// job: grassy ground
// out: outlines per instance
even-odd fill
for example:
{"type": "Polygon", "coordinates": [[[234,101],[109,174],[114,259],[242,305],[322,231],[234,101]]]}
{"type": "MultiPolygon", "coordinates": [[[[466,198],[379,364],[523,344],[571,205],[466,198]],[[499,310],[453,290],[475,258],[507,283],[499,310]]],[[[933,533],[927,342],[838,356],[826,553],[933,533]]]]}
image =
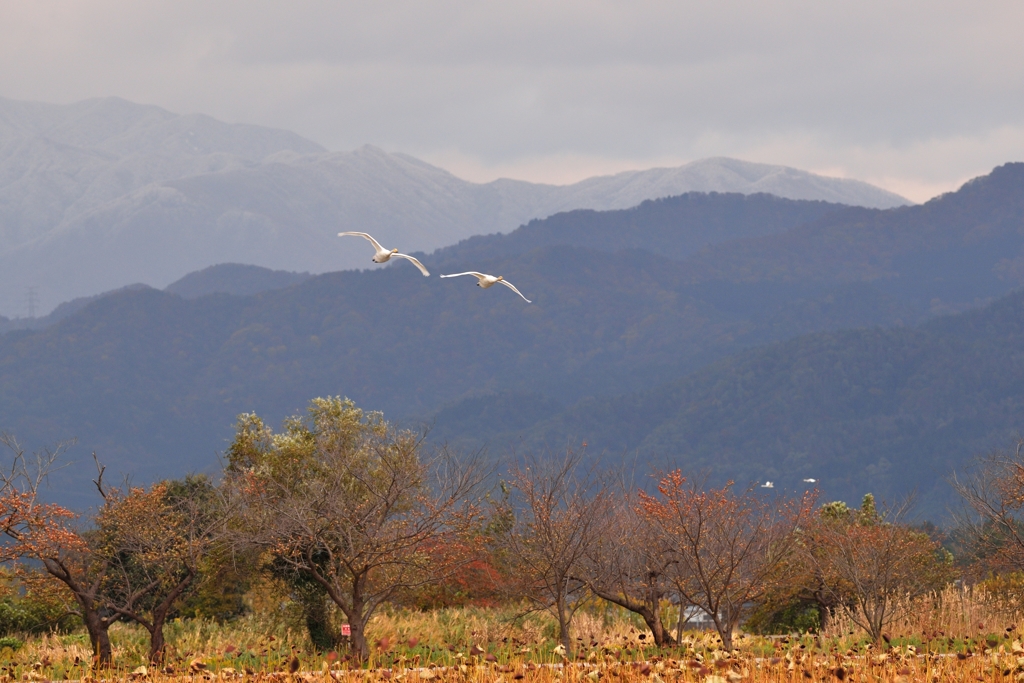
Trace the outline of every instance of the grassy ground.
{"type": "Polygon", "coordinates": [[[959,644],[959,656],[940,644],[918,648],[900,644],[880,650],[855,645],[845,650],[838,644],[807,637],[782,639],[742,638],[735,653],[722,652],[714,636],[689,632],[684,648],[655,652],[633,638],[620,643],[582,643],[571,662],[559,656],[547,642],[536,648],[494,641],[480,654],[416,643],[380,644],[367,668],[357,668],[331,656],[305,652],[281,638],[268,635],[245,642],[246,634],[205,624],[178,624],[178,653],[172,660],[173,674],[141,669],[136,666],[144,640],[127,628],[116,632],[117,666],[108,672],[91,673],[88,666],[88,646],[79,635],[48,636],[26,644],[3,668],[1,679],[33,681],[88,678],[170,680],[400,681],[414,683],[422,681],[492,683],[595,683],[602,680],[626,683],[669,683],[676,680],[718,683],[844,680],[907,683],[914,681],[1003,681],[1024,679],[1024,650],[1018,642],[1005,637],[990,645],[987,641],[959,644]],[[189,643],[202,645],[194,651],[180,650],[189,643]]]}
{"type": "Polygon", "coordinates": [[[88,678],[160,680],[299,680],[506,683],[665,683],[699,681],[708,683],[838,681],[897,683],[952,681],[1024,681],[1024,651],[1010,612],[986,608],[971,596],[950,593],[910,610],[893,625],[891,644],[875,647],[841,614],[818,636],[765,637],[740,635],[734,653],[723,652],[716,634],[687,631],[680,646],[657,650],[639,621],[619,609],[596,607],[578,614],[574,623],[575,651],[565,658],[556,648],[554,621],[546,614],[521,614],[516,607],[468,608],[429,611],[383,610],[374,617],[367,634],[372,645],[372,659],[361,667],[346,660],[345,652],[317,653],[292,614],[251,615],[226,624],[200,619],[175,621],[167,626],[167,670],[144,669],[149,635],[141,628],[120,624],[111,629],[115,665],[108,671],[92,672],[89,640],[84,632],[30,637],[18,649],[0,647],[0,683],[88,678]]]}

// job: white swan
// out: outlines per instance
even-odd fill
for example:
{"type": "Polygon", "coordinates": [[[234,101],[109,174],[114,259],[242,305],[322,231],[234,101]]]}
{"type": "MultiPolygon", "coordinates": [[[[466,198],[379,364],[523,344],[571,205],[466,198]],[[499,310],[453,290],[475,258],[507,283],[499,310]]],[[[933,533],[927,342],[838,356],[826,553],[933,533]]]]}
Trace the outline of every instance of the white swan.
{"type": "Polygon", "coordinates": [[[767,481],[761,485],[761,488],[774,488],[774,483],[771,481],[767,481]]]}
{"type": "Polygon", "coordinates": [[[414,264],[425,277],[430,275],[427,269],[414,257],[399,253],[397,249],[388,250],[383,248],[371,235],[363,232],[340,232],[338,236],[356,236],[365,238],[372,244],[376,251],[375,255],[371,259],[373,262],[381,264],[387,262],[392,256],[406,259],[414,264]]]}
{"type": "Polygon", "coordinates": [[[520,293],[517,288],[503,278],[503,276],[494,276],[472,271],[460,273],[444,275],[440,275],[441,278],[458,277],[460,276],[471,275],[478,279],[477,286],[484,288],[489,288],[495,284],[499,283],[511,289],[528,303],[533,303],[520,293]]]}

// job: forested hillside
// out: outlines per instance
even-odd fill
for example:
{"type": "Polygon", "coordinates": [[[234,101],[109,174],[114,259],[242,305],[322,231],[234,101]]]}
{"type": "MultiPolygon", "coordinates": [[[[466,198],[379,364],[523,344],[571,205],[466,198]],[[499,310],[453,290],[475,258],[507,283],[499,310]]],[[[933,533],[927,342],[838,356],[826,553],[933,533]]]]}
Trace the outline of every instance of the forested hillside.
{"type": "Polygon", "coordinates": [[[0,411],[9,430],[33,439],[69,435],[81,437],[85,452],[96,448],[114,465],[128,465],[142,478],[175,468],[196,468],[212,462],[238,413],[255,410],[276,420],[300,409],[312,395],[341,394],[396,418],[425,419],[446,402],[502,389],[532,390],[563,406],[588,395],[609,395],[638,389],[693,370],[734,350],[811,329],[829,329],[852,319],[861,324],[896,321],[905,311],[870,290],[832,293],[833,302],[810,303],[795,316],[789,290],[749,289],[744,298],[747,310],[735,310],[701,299],[707,292],[683,285],[677,264],[642,252],[611,254],[579,249],[567,256],[551,248],[481,265],[487,271],[505,274],[536,302],[529,305],[504,288],[481,290],[470,281],[424,278],[406,263],[372,272],[343,272],[314,277],[298,285],[249,297],[211,295],[192,300],[156,290],[126,290],[100,299],[46,330],[11,332],[0,340],[0,411]]]}
{"type": "Polygon", "coordinates": [[[586,439],[591,453],[605,459],[682,465],[692,472],[709,472],[717,483],[730,478],[742,483],[771,481],[779,488],[805,487],[804,479],[813,478],[829,497],[855,501],[867,491],[891,500],[915,490],[923,513],[940,517],[952,497],[945,478],[971,457],[1005,445],[1024,425],[1024,292],[1017,292],[981,310],[939,318],[918,328],[867,329],[815,334],[745,352],[648,391],[608,399],[591,398],[525,429],[496,420],[490,434],[468,415],[441,413],[438,430],[469,447],[465,434],[496,444],[516,444],[519,449],[551,448],[586,439]]]}
{"type": "Polygon", "coordinates": [[[907,298],[938,297],[944,301],[970,302],[972,298],[990,296],[1004,288],[1024,285],[1024,252],[1021,245],[1024,234],[1024,162],[999,166],[989,175],[967,182],[960,190],[939,197],[920,206],[878,211],[852,208],[781,234],[711,246],[689,263],[692,283],[724,280],[737,282],[784,281],[852,282],[856,281],[885,282],[887,289],[907,298]]]}
{"type": "MultiPolygon", "coordinates": [[[[466,279],[424,278],[406,262],[368,271],[330,273],[252,296],[210,295],[188,300],[156,289],[128,290],[98,299],[45,330],[12,332],[0,338],[0,425],[32,443],[77,435],[79,461],[95,448],[114,470],[130,470],[143,479],[211,466],[239,412],[255,411],[273,421],[300,410],[313,395],[344,395],[408,424],[436,423],[433,437],[504,451],[502,436],[527,434],[532,445],[564,443],[570,437],[590,440],[592,450],[617,457],[627,449],[693,458],[693,464],[716,462],[723,476],[770,478],[752,463],[770,464],[777,479],[803,461],[811,478],[827,458],[860,467],[888,461],[897,472],[906,466],[900,444],[918,441],[913,403],[902,417],[872,431],[850,422],[851,441],[840,440],[819,425],[775,433],[767,430],[775,416],[830,406],[824,400],[763,393],[776,380],[745,370],[739,375],[747,400],[710,409],[694,382],[733,387],[729,363],[762,363],[744,355],[712,370],[702,368],[745,349],[821,331],[880,326],[896,330],[869,332],[887,349],[890,335],[925,335],[907,328],[939,312],[977,306],[1014,288],[1010,264],[1024,253],[1024,166],[1015,164],[921,207],[876,211],[776,204],[782,200],[715,195],[648,204],[596,220],[592,237],[569,216],[553,217],[546,227],[570,237],[529,243],[546,230],[544,221],[522,228],[524,236],[498,239],[490,259],[479,252],[426,261],[435,273],[476,269],[505,276],[535,302],[527,304],[503,287],[482,290],[466,279]],[[804,242],[793,235],[808,235],[810,258],[835,267],[790,277],[786,265],[804,242]],[[708,237],[758,234],[757,202],[773,235],[735,239],[692,254],[693,245],[708,237]],[[783,209],[812,213],[810,226],[787,230],[776,214],[783,209]],[[636,417],[617,421],[618,404],[602,401],[627,394],[638,395],[636,417]],[[695,372],[683,394],[644,392],[695,372]],[[714,219],[713,204],[736,219],[692,236],[714,219]],[[697,423],[679,422],[677,408],[685,399],[694,405],[687,413],[697,423]],[[752,258],[751,240],[761,244],[765,264],[752,258]],[[873,248],[887,229],[900,238],[873,248]],[[617,250],[621,232],[638,248],[617,250]],[[593,421],[588,404],[607,413],[593,421]],[[637,220],[646,211],[662,219],[637,220]],[[831,437],[836,451],[820,448],[831,437]]],[[[913,353],[902,351],[879,362],[901,377],[913,372],[913,353]]],[[[854,380],[877,360],[868,346],[856,346],[854,380]]],[[[855,420],[857,402],[830,407],[830,421],[855,420]]],[[[919,401],[958,416],[940,394],[924,394],[919,401]]],[[[813,339],[794,342],[813,345],[795,354],[808,363],[817,357],[813,339]]],[[[950,441],[940,458],[959,459],[964,449],[950,441]]],[[[73,483],[67,469],[64,487],[88,490],[88,477],[73,483]]],[[[924,362],[958,366],[954,347],[950,356],[924,362]]],[[[907,480],[888,475],[888,491],[898,490],[907,480]]],[[[822,386],[847,379],[825,373],[822,386]]]]}
{"type": "Polygon", "coordinates": [[[510,233],[475,236],[434,252],[430,257],[431,262],[439,264],[468,263],[474,260],[517,255],[537,248],[556,246],[581,246],[611,252],[634,249],[647,251],[666,258],[682,260],[704,248],[740,239],[778,234],[845,209],[843,205],[819,201],[794,201],[767,194],[748,195],[693,192],[678,196],[646,201],[630,209],[607,211],[579,210],[561,213],[542,220],[534,220],[510,233]]]}

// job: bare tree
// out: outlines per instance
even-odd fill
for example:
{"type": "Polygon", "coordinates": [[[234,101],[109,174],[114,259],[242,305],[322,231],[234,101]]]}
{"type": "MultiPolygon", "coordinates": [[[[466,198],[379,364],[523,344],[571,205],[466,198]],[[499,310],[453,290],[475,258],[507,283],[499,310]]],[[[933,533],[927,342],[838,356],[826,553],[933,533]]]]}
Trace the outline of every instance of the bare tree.
{"type": "Polygon", "coordinates": [[[596,596],[638,614],[651,630],[655,644],[659,647],[674,643],[675,639],[662,622],[661,603],[672,588],[670,577],[675,561],[664,535],[639,508],[639,500],[627,486],[621,486],[615,495],[608,497],[608,511],[601,515],[602,529],[584,549],[583,579],[588,587],[596,596]]]}
{"type": "Polygon", "coordinates": [[[722,488],[705,491],[698,485],[689,481],[677,470],[666,475],[659,484],[657,497],[640,492],[642,513],[668,538],[673,559],[673,577],[678,591],[687,602],[705,611],[713,622],[726,650],[732,650],[732,633],[738,624],[745,607],[765,595],[778,579],[783,560],[793,551],[795,540],[794,532],[809,516],[811,499],[767,501],[751,489],[739,494],[733,493],[731,481],[722,488]]]}
{"type": "Polygon", "coordinates": [[[389,426],[378,413],[365,414],[350,401],[332,397],[312,400],[306,420],[298,417],[287,420],[283,434],[274,435],[256,415],[241,415],[233,444],[229,447],[226,486],[237,503],[236,531],[246,546],[260,548],[279,562],[307,575],[320,585],[350,623],[352,652],[359,661],[369,657],[365,628],[374,611],[383,603],[451,573],[469,556],[467,544],[457,541],[463,528],[468,527],[478,513],[470,498],[482,480],[482,472],[476,464],[461,465],[442,452],[431,458],[422,458],[421,438],[389,426]]]}
{"type": "Polygon", "coordinates": [[[515,520],[505,536],[507,556],[519,593],[533,602],[537,608],[551,611],[558,621],[560,641],[567,653],[571,652],[570,626],[574,614],[585,602],[589,594],[584,576],[588,549],[608,531],[604,525],[610,500],[606,484],[589,469],[580,468],[583,451],[569,450],[561,461],[542,461],[532,456],[511,470],[511,482],[514,493],[511,502],[515,520]]]}
{"type": "Polygon", "coordinates": [[[954,488],[962,497],[967,509],[957,519],[961,532],[968,540],[975,555],[993,570],[1024,571],[1024,462],[1024,438],[1019,438],[1011,450],[1003,451],[997,450],[979,459],[959,476],[954,475],[951,481],[954,488]]]}

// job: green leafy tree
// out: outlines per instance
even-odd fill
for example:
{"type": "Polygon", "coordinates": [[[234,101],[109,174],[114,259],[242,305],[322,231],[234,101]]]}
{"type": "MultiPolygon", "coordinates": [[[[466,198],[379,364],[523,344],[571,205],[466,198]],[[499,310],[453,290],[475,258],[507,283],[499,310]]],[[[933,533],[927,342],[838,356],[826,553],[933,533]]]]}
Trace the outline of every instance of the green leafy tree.
{"type": "Polygon", "coordinates": [[[0,569],[0,637],[20,633],[38,634],[56,631],[65,632],[80,625],[80,621],[66,610],[59,588],[45,573],[27,566],[16,565],[10,569],[0,569]]]}
{"type": "Polygon", "coordinates": [[[276,434],[254,414],[240,416],[228,455],[225,485],[238,508],[233,527],[242,546],[268,554],[276,564],[317,583],[350,623],[352,652],[359,661],[370,655],[364,629],[379,606],[450,574],[472,554],[458,540],[462,531],[471,526],[478,513],[469,498],[482,479],[476,465],[462,466],[442,451],[431,457],[423,457],[421,439],[411,432],[395,429],[378,413],[365,413],[348,400],[335,397],[312,400],[306,417],[288,418],[281,433],[276,434]]]}

